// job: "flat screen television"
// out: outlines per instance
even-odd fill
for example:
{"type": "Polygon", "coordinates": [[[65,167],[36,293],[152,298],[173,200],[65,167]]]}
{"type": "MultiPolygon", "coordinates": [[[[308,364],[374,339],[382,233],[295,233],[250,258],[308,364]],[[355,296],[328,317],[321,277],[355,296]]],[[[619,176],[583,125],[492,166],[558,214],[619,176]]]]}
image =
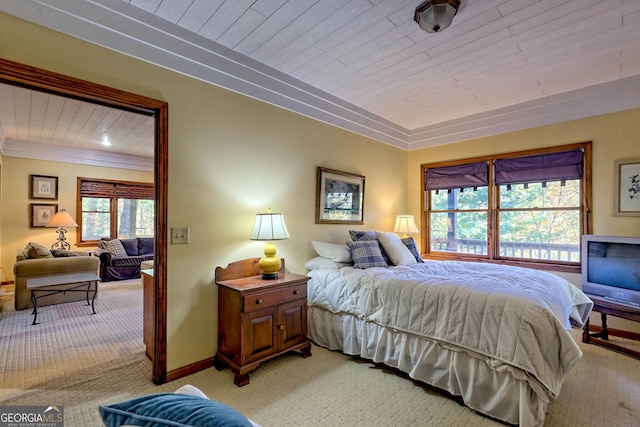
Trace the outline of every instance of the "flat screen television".
{"type": "Polygon", "coordinates": [[[582,290],[593,299],[602,299],[640,309],[640,237],[630,237],[587,235],[583,235],[581,248],[582,272],[582,290]]]}

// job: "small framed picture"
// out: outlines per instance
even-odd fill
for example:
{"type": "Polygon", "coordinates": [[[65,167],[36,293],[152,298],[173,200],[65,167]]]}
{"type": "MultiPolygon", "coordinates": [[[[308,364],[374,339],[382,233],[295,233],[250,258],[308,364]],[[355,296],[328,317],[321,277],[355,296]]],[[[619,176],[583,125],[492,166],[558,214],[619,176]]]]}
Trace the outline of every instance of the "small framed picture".
{"type": "Polygon", "coordinates": [[[30,204],[30,224],[31,228],[46,227],[56,213],[58,208],[58,204],[30,204]]]}
{"type": "Polygon", "coordinates": [[[365,177],[360,175],[350,173],[326,168],[318,167],[317,176],[316,224],[363,224],[364,191],[365,177]]]}
{"type": "Polygon", "coordinates": [[[57,200],[58,196],[58,177],[52,176],[30,175],[30,199],[46,199],[57,200]]]}
{"type": "Polygon", "coordinates": [[[635,159],[619,160],[615,161],[615,201],[614,216],[640,216],[640,157],[635,159]]]}

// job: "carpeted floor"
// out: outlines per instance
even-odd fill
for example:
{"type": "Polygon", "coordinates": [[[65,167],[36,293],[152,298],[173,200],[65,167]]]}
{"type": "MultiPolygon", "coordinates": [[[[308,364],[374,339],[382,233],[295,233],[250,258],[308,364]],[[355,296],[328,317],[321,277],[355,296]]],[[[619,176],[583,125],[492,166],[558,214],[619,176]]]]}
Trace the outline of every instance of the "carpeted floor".
{"type": "MultiPolygon", "coordinates": [[[[265,427],[276,426],[499,426],[503,424],[479,415],[437,390],[415,382],[392,370],[355,358],[314,346],[311,358],[305,359],[293,354],[267,362],[250,375],[250,385],[240,388],[233,385],[233,374],[228,370],[219,372],[212,368],[161,386],[155,386],[150,382],[151,364],[145,355],[142,340],[142,294],[140,281],[103,283],[96,304],[97,315],[90,315],[90,308],[79,302],[43,307],[38,317],[42,324],[31,326],[30,310],[0,313],[0,405],[64,405],[66,427],[101,426],[97,405],[113,403],[146,394],[175,390],[185,384],[193,384],[212,398],[234,407],[265,427]]],[[[640,426],[640,361],[597,346],[580,344],[585,355],[565,384],[559,399],[551,403],[545,426],[640,426]]],[[[640,349],[640,344],[619,340],[640,349]]],[[[581,331],[574,331],[573,335],[578,342],[581,331]]]]}

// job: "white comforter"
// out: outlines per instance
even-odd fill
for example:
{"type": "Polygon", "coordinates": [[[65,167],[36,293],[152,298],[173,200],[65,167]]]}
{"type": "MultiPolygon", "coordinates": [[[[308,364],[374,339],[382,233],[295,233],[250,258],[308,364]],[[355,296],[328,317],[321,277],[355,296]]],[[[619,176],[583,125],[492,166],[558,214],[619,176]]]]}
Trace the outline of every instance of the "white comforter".
{"type": "Polygon", "coordinates": [[[355,269],[351,267],[313,270],[309,272],[310,278],[308,296],[310,306],[318,306],[335,313],[349,313],[380,325],[424,337],[487,356],[498,362],[503,362],[521,369],[539,381],[553,397],[557,397],[564,379],[582,356],[582,352],[566,329],[582,326],[588,317],[593,305],[592,301],[575,286],[556,275],[535,270],[484,263],[427,261],[423,264],[387,268],[355,269]]]}

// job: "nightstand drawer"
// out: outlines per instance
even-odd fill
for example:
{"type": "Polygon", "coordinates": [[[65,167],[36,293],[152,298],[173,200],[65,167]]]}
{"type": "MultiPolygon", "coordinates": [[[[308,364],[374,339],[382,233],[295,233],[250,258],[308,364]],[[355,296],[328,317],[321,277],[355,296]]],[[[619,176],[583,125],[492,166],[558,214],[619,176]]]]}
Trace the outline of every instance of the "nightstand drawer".
{"type": "Polygon", "coordinates": [[[243,312],[246,313],[287,302],[295,299],[306,298],[307,294],[307,286],[305,282],[301,284],[281,289],[266,292],[256,293],[251,295],[243,296],[243,312]]]}

